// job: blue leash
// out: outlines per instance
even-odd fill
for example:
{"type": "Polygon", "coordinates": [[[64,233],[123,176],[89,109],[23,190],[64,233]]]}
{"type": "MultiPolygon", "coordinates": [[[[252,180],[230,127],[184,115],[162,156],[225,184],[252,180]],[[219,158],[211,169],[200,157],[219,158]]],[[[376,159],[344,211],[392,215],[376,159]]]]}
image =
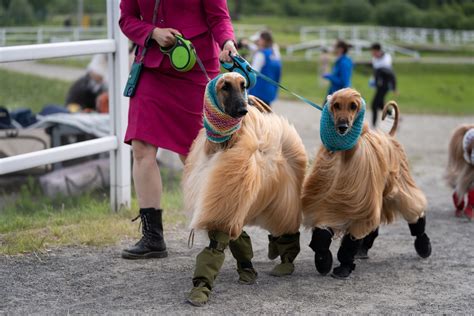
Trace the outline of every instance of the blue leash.
{"type": "Polygon", "coordinates": [[[301,96],[287,88],[281,84],[277,82],[265,75],[259,72],[252,68],[251,68],[257,75],[259,77],[274,85],[291,94],[299,99],[304,102],[321,111],[323,111],[323,108],[319,105],[302,96],[301,96]]]}
{"type": "Polygon", "coordinates": [[[245,59],[238,55],[233,55],[229,53],[230,58],[233,60],[233,64],[221,62],[222,66],[227,70],[231,72],[233,71],[242,74],[247,81],[247,88],[249,89],[255,85],[257,76],[268,82],[273,85],[274,85],[291,94],[299,99],[304,102],[321,111],[323,111],[323,107],[315,103],[304,97],[297,94],[284,86],[258,71],[252,68],[250,64],[245,59]]]}

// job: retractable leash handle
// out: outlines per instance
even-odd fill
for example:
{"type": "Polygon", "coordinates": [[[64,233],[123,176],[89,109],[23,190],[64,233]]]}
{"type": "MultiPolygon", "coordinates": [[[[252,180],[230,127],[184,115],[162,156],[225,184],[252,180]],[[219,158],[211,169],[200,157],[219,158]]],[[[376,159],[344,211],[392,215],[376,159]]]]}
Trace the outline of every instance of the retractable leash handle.
{"type": "Polygon", "coordinates": [[[256,79],[257,75],[255,71],[246,60],[239,55],[233,55],[230,51],[228,56],[232,59],[233,63],[228,63],[220,61],[223,68],[224,68],[230,72],[236,72],[242,75],[246,80],[246,88],[249,89],[253,88],[255,86],[257,78],[256,79]]]}
{"type": "Polygon", "coordinates": [[[239,55],[233,55],[229,53],[230,58],[233,60],[233,63],[226,63],[221,60],[221,66],[230,72],[235,72],[239,73],[244,76],[247,80],[247,89],[252,88],[256,83],[257,76],[268,82],[273,85],[274,85],[291,94],[299,99],[304,102],[321,111],[323,110],[323,107],[315,103],[304,97],[299,95],[277,82],[256,70],[252,68],[250,64],[243,58],[239,55]]]}

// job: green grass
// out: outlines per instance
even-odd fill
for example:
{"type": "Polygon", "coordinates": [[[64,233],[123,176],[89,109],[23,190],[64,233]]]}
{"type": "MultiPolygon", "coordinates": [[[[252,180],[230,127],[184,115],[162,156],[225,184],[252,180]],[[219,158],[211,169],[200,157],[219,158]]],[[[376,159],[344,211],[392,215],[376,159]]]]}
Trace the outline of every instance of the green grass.
{"type": "Polygon", "coordinates": [[[32,75],[18,73],[0,69],[0,80],[1,84],[0,93],[0,104],[10,109],[14,109],[20,107],[30,108],[36,113],[40,111],[45,104],[64,104],[67,92],[71,83],[59,80],[52,79],[48,79],[32,75]]]}
{"type": "Polygon", "coordinates": [[[45,59],[37,61],[40,62],[38,63],[53,65],[70,67],[75,68],[86,69],[90,61],[90,58],[54,58],[52,59],[45,59]]]}
{"type": "MultiPolygon", "coordinates": [[[[38,184],[31,178],[28,183],[22,186],[16,199],[5,206],[0,213],[0,254],[12,255],[21,253],[40,252],[54,247],[75,245],[84,246],[101,246],[114,244],[125,238],[136,238],[140,236],[138,221],[133,223],[129,220],[136,216],[138,208],[137,201],[133,197],[131,209],[125,209],[115,213],[110,210],[108,192],[91,192],[75,197],[65,197],[47,198],[41,194],[38,184]]],[[[164,220],[166,229],[184,225],[186,218],[182,210],[182,195],[179,186],[179,177],[175,174],[164,171],[161,175],[166,185],[162,199],[162,207],[164,211],[164,220]]]]}
{"type": "MultiPolygon", "coordinates": [[[[425,113],[459,115],[474,114],[474,107],[472,103],[474,95],[472,74],[474,70],[474,65],[438,65],[416,64],[397,64],[395,68],[399,85],[398,90],[400,95],[396,98],[403,113],[425,113]]],[[[322,102],[326,94],[327,86],[321,87],[319,83],[317,64],[313,62],[285,62],[283,72],[283,84],[300,94],[309,98],[316,102],[322,102]]],[[[371,73],[370,67],[360,65],[355,68],[353,79],[353,86],[370,102],[375,91],[367,85],[371,73]]],[[[292,97],[284,92],[280,92],[280,98],[291,99],[292,97]]]]}

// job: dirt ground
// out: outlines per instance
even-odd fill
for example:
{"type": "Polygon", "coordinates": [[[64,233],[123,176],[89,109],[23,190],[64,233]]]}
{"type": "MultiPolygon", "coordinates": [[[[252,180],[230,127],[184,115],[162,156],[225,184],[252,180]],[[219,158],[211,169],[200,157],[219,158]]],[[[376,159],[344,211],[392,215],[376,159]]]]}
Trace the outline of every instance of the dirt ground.
{"type": "MultiPolygon", "coordinates": [[[[209,314],[292,314],[341,313],[372,313],[383,314],[430,313],[468,314],[474,312],[474,249],[472,241],[473,223],[454,217],[449,192],[441,176],[447,159],[447,146],[451,130],[460,123],[474,122],[474,117],[450,117],[422,115],[404,115],[398,134],[408,153],[416,180],[426,193],[429,203],[427,231],[432,240],[433,252],[429,259],[423,260],[416,255],[407,225],[402,221],[382,229],[368,260],[357,262],[357,267],[348,281],[319,276],[314,268],[313,253],[308,247],[310,231],[302,231],[302,250],[296,261],[296,271],[292,276],[281,278],[271,277],[268,273],[274,264],[266,258],[267,233],[257,228],[247,229],[253,240],[255,253],[254,264],[259,273],[258,283],[251,286],[238,285],[233,261],[229,253],[216,285],[210,303],[205,307],[198,309],[184,303],[185,294],[190,288],[195,257],[207,241],[200,235],[191,251],[187,247],[188,230],[165,231],[170,254],[167,259],[140,261],[125,261],[120,258],[120,249],[132,242],[126,239],[119,245],[102,249],[88,248],[69,248],[55,249],[41,256],[35,255],[0,257],[0,314],[59,314],[134,313],[179,314],[203,313],[209,314]]],[[[294,102],[280,102],[275,106],[276,111],[285,115],[296,125],[312,158],[318,145],[319,113],[307,106],[294,102]]],[[[335,241],[332,248],[334,256],[340,241],[335,241]]]]}

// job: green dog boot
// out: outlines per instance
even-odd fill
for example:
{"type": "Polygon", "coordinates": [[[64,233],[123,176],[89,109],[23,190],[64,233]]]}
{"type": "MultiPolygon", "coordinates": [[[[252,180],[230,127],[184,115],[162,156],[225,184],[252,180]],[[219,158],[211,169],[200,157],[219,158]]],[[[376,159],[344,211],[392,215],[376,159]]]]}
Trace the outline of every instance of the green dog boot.
{"type": "Polygon", "coordinates": [[[269,242],[268,249],[268,257],[271,261],[272,260],[276,259],[279,255],[278,246],[276,240],[277,242],[278,237],[275,237],[271,235],[268,235],[269,242]]]}
{"type": "Polygon", "coordinates": [[[250,265],[244,268],[243,269],[242,264],[238,263],[238,268],[237,270],[239,274],[239,278],[238,282],[241,284],[250,285],[255,284],[258,277],[258,273],[257,272],[252,266],[251,262],[249,262],[250,265]]]}
{"type": "Polygon", "coordinates": [[[294,272],[295,268],[294,264],[290,262],[287,262],[283,263],[283,262],[277,265],[271,270],[270,275],[278,277],[289,275],[290,275],[294,272]]]}
{"type": "Polygon", "coordinates": [[[289,275],[293,273],[295,269],[293,262],[300,251],[300,244],[299,240],[300,234],[298,231],[296,234],[287,234],[276,238],[275,243],[278,249],[279,254],[281,259],[281,263],[275,266],[270,273],[270,275],[279,277],[289,275]]]}
{"type": "Polygon", "coordinates": [[[203,281],[196,286],[192,289],[187,298],[187,302],[194,306],[201,307],[205,305],[208,302],[211,291],[205,284],[203,281]]]}
{"type": "Polygon", "coordinates": [[[204,248],[196,258],[196,263],[193,281],[194,286],[187,298],[187,301],[194,306],[203,306],[208,302],[213,286],[215,280],[224,262],[225,258],[224,251],[229,242],[229,235],[221,232],[214,231],[208,233],[210,241],[209,247],[204,248]]]}
{"type": "Polygon", "coordinates": [[[235,240],[231,240],[229,243],[229,247],[233,256],[237,261],[237,270],[239,274],[239,278],[238,282],[242,284],[250,285],[255,283],[257,278],[258,274],[254,268],[251,261],[253,257],[253,250],[250,237],[248,235],[244,230],[239,237],[235,240]]]}

